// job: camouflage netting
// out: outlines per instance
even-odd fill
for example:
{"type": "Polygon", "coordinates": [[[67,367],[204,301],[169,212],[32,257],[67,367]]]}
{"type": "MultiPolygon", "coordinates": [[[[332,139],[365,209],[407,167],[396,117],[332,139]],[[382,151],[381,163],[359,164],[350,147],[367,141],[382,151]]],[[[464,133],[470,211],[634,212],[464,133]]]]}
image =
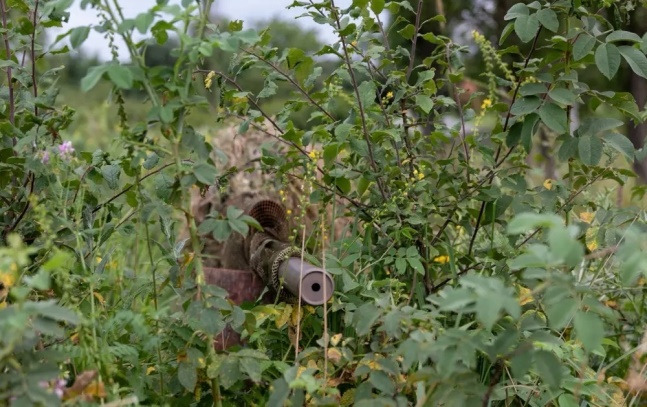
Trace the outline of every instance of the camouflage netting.
{"type": "MultiPolygon", "coordinates": [[[[228,185],[220,188],[210,187],[202,197],[196,189],[192,194],[192,210],[198,225],[212,212],[218,212],[224,215],[228,206],[234,206],[244,210],[260,200],[269,199],[282,202],[286,209],[291,211],[290,219],[301,219],[301,180],[288,176],[283,183],[273,175],[262,170],[260,162],[262,149],[268,149],[279,153],[286,147],[274,137],[270,126],[264,126],[268,131],[264,132],[251,127],[245,134],[238,134],[238,125],[232,125],[217,132],[212,141],[215,150],[214,157],[217,167],[223,171],[234,166],[239,170],[229,178],[228,185]]],[[[200,237],[204,240],[203,260],[206,267],[249,268],[247,256],[226,246],[225,242],[219,242],[209,235],[200,237]]],[[[318,208],[308,204],[303,217],[307,235],[311,234],[313,226],[319,217],[318,208]]],[[[339,238],[349,220],[341,217],[335,220],[335,238],[339,238]]],[[[239,237],[233,236],[234,241],[239,237]]]]}

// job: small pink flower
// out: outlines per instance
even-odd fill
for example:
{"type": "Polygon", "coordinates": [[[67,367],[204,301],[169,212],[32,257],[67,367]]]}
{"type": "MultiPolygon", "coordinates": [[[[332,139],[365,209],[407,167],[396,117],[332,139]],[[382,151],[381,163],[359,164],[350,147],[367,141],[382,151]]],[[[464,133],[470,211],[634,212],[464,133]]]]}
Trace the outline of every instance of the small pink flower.
{"type": "Polygon", "coordinates": [[[58,146],[58,151],[61,158],[65,159],[69,159],[74,152],[75,150],[72,146],[72,145],[71,141],[66,141],[64,142],[58,146]]]}
{"type": "Polygon", "coordinates": [[[49,151],[46,150],[42,152],[41,161],[42,163],[46,165],[48,164],[50,160],[50,156],[49,151]]]}

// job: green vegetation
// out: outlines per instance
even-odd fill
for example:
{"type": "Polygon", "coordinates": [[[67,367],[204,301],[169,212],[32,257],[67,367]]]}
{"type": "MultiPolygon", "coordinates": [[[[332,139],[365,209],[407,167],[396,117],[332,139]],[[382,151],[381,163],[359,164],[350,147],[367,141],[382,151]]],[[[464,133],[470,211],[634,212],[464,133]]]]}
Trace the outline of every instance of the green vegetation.
{"type": "Polygon", "coordinates": [[[641,178],[647,152],[635,135],[647,116],[641,91],[647,77],[647,36],[635,20],[645,13],[645,4],[630,1],[586,0],[498,4],[492,16],[498,28],[489,32],[472,31],[470,43],[456,43],[449,34],[460,26],[458,1],[444,11],[442,1],[354,0],[347,10],[331,1],[293,3],[317,23],[331,26],[340,39],[333,44],[316,44],[312,33],[298,38],[293,26],[273,22],[268,29],[249,29],[240,21],[216,24],[210,20],[211,1],[157,2],[149,12],[125,19],[116,0],[82,0],[103,18],[99,27],[77,27],[62,36],[76,49],[94,29],[108,37],[113,55],[115,37],[125,40],[131,61],[98,63],[46,53],[38,40],[45,29],[62,24],[71,0],[0,0],[2,18],[0,131],[0,406],[108,404],[194,405],[575,406],[643,405],[645,400],[647,224],[641,178]],[[255,225],[235,210],[212,214],[218,221],[198,223],[191,207],[192,195],[216,184],[225,190],[232,175],[244,169],[219,165],[219,130],[235,126],[242,135],[254,131],[272,135],[275,146],[263,146],[262,167],[275,176],[280,188],[297,185],[301,213],[311,206],[317,210],[312,226],[298,218],[295,245],[305,248],[336,280],[334,299],[320,308],[282,302],[232,305],[223,289],[205,283],[203,247],[208,239],[222,240],[255,225]],[[229,324],[247,343],[219,352],[212,344],[229,324]],[[132,40],[134,31],[151,36],[141,41],[132,40]],[[395,16],[390,24],[382,21],[383,12],[395,16]]]}

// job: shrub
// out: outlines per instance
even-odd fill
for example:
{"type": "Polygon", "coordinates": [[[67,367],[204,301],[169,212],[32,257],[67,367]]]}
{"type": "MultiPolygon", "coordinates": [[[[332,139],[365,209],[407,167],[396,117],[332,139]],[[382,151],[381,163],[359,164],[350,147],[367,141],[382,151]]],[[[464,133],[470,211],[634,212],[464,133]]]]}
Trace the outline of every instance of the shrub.
{"type": "MultiPolygon", "coordinates": [[[[110,82],[119,133],[111,150],[88,152],[67,140],[66,128],[74,121],[74,109],[56,104],[58,68],[38,69],[45,52],[36,40],[44,28],[62,24],[70,1],[0,1],[4,21],[2,67],[7,79],[2,89],[0,171],[3,242],[0,265],[0,402],[19,405],[108,400],[159,404],[368,405],[621,405],[636,401],[645,386],[642,374],[645,255],[645,213],[635,206],[618,205],[614,194],[635,176],[627,165],[645,158],[622,133],[625,120],[644,122],[645,116],[629,93],[608,91],[598,78],[583,82],[583,72],[595,69],[610,79],[624,62],[638,75],[647,78],[647,38],[625,30],[599,13],[603,1],[515,4],[509,9],[500,43],[517,42],[501,50],[476,31],[472,37],[486,67],[476,92],[464,94],[467,46],[454,43],[448,36],[419,31],[426,21],[397,19],[387,28],[377,16],[412,8],[408,2],[356,1],[344,10],[333,2],[295,2],[313,21],[333,27],[340,39],[315,53],[270,47],[271,31],[251,31],[235,20],[224,29],[209,22],[210,2],[172,4],[162,1],[134,18],[124,18],[117,1],[83,1],[103,18],[101,26],[74,28],[62,36],[76,49],[93,29],[108,37],[115,60],[91,68],[80,84],[86,92],[102,81],[110,82]],[[225,185],[229,176],[240,169],[217,165],[218,144],[211,144],[211,129],[192,125],[190,113],[212,108],[216,121],[237,120],[241,138],[250,127],[276,134],[282,153],[264,150],[261,165],[286,183],[300,181],[304,195],[301,205],[317,204],[321,213],[310,235],[297,231],[294,244],[306,246],[335,277],[338,290],[330,303],[320,309],[283,303],[232,305],[221,288],[205,285],[201,233],[221,238],[246,231],[235,214],[199,228],[191,210],[191,190],[225,185]],[[146,66],[144,56],[148,39],[135,41],[134,32],[149,33],[160,45],[177,36],[174,66],[146,66]],[[228,323],[245,337],[248,345],[217,353],[212,344],[228,323]],[[145,94],[146,121],[134,121],[125,107],[126,92],[145,94]],[[276,115],[268,115],[263,107],[280,86],[290,86],[293,94],[276,115]],[[241,86],[237,78],[251,72],[264,77],[264,88],[255,94],[241,86]],[[226,72],[212,70],[208,61],[215,49],[233,54],[226,72]],[[561,177],[545,178],[532,166],[536,149],[561,177]],[[124,65],[116,60],[116,37],[123,38],[132,61],[124,65]],[[345,215],[353,220],[344,231],[336,231],[334,219],[345,215]],[[431,54],[415,58],[417,43],[431,43],[431,54]],[[411,47],[390,46],[389,35],[400,35],[411,47]],[[325,57],[339,62],[332,71],[324,71],[325,57]],[[306,126],[295,125],[294,116],[308,114],[306,126]],[[188,228],[188,239],[177,238],[182,223],[188,228]]],[[[631,189],[636,205],[643,198],[644,186],[631,189]]]]}

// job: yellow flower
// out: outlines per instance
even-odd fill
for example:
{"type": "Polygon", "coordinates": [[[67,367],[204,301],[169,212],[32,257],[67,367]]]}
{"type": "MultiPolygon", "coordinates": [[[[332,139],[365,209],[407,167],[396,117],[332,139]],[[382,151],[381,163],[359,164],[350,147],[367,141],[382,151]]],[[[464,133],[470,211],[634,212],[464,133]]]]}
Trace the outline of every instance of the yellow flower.
{"type": "Polygon", "coordinates": [[[594,251],[598,248],[598,244],[596,240],[593,240],[589,242],[588,241],[586,245],[589,250],[589,251],[593,252],[594,251]]]}
{"type": "Polygon", "coordinates": [[[156,371],[156,368],[152,366],[149,366],[146,370],[146,375],[150,375],[152,372],[156,371]]]}
{"type": "Polygon", "coordinates": [[[387,99],[391,99],[395,96],[394,95],[392,91],[388,91],[390,92],[387,92],[386,97],[387,99]]]}
{"type": "Polygon", "coordinates": [[[351,43],[352,46],[355,47],[357,46],[357,41],[355,40],[354,39],[351,43]]]}
{"type": "Polygon", "coordinates": [[[287,209],[286,212],[287,215],[291,215],[292,214],[292,210],[291,209],[287,209]]]}
{"type": "Polygon", "coordinates": [[[95,259],[97,264],[100,264],[102,260],[102,258],[98,256],[97,255],[96,259],[95,259]]]}
{"type": "Polygon", "coordinates": [[[553,186],[553,180],[551,179],[546,179],[543,184],[544,188],[551,190],[553,186]]]}
{"type": "Polygon", "coordinates": [[[12,272],[0,272],[0,284],[5,288],[3,289],[8,290],[10,288],[15,284],[16,280],[15,274],[12,272]]]}
{"type": "Polygon", "coordinates": [[[424,175],[422,172],[419,172],[417,175],[418,179],[420,180],[424,179],[425,176],[424,175]]]}
{"type": "Polygon", "coordinates": [[[207,75],[204,81],[204,85],[206,89],[210,90],[211,89],[213,77],[215,76],[215,72],[214,71],[210,71],[207,75]]]}
{"type": "Polygon", "coordinates": [[[586,248],[587,246],[588,250],[592,252],[596,250],[599,247],[596,237],[598,230],[598,228],[594,228],[592,227],[587,230],[585,234],[586,248]]]}
{"type": "Polygon", "coordinates": [[[103,305],[105,304],[105,300],[103,296],[98,292],[94,291],[93,293],[95,298],[103,305]]]}
{"type": "Polygon", "coordinates": [[[308,156],[312,159],[316,159],[318,155],[318,154],[317,150],[313,150],[315,149],[311,150],[308,154],[308,156]]]}
{"type": "Polygon", "coordinates": [[[491,99],[487,98],[483,100],[481,107],[482,110],[486,109],[492,106],[493,103],[491,99]]]}
{"type": "Polygon", "coordinates": [[[534,299],[531,290],[525,287],[521,286],[519,288],[520,293],[519,300],[519,304],[522,306],[533,301],[534,299]]]}
{"type": "Polygon", "coordinates": [[[441,255],[434,258],[433,261],[440,264],[446,264],[448,261],[449,263],[449,256],[445,255],[441,255]]]}
{"type": "Polygon", "coordinates": [[[593,220],[595,215],[594,213],[585,211],[579,214],[579,218],[584,222],[590,224],[593,220]]]}

